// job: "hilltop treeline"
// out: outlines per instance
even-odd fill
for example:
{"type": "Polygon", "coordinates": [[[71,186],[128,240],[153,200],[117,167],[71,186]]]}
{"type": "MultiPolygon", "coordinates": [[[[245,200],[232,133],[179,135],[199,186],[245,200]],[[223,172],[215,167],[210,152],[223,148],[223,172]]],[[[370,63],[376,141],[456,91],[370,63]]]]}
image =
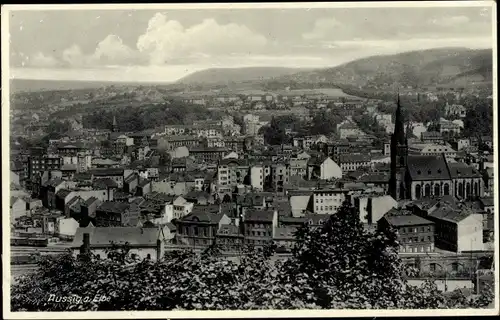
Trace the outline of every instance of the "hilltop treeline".
{"type": "Polygon", "coordinates": [[[174,103],[168,103],[157,105],[150,105],[139,108],[131,108],[127,110],[99,111],[95,111],[89,114],[83,116],[82,120],[84,128],[109,129],[112,127],[113,116],[115,116],[119,130],[122,131],[139,131],[158,127],[163,125],[174,124],[190,124],[193,120],[197,120],[220,117],[220,115],[210,111],[203,107],[185,104],[180,102],[174,103]]]}

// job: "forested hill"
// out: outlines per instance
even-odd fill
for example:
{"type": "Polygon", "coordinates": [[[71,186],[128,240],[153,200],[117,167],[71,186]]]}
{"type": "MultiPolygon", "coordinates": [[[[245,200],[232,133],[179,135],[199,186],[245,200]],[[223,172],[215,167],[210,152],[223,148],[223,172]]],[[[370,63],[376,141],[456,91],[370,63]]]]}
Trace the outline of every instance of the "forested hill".
{"type": "Polygon", "coordinates": [[[492,49],[486,49],[475,50],[464,48],[443,48],[408,52],[393,55],[375,56],[356,60],[336,67],[302,72],[273,79],[274,82],[317,83],[331,83],[341,85],[351,85],[359,87],[373,86],[380,87],[393,85],[419,87],[440,84],[457,84],[464,85],[469,84],[492,83],[492,49]]]}
{"type": "MultiPolygon", "coordinates": [[[[193,73],[177,81],[180,84],[202,84],[235,83],[254,81],[269,79],[286,75],[294,74],[303,69],[275,67],[246,67],[244,68],[211,68],[193,73]]],[[[303,70],[312,70],[310,69],[305,69],[303,70]]]]}

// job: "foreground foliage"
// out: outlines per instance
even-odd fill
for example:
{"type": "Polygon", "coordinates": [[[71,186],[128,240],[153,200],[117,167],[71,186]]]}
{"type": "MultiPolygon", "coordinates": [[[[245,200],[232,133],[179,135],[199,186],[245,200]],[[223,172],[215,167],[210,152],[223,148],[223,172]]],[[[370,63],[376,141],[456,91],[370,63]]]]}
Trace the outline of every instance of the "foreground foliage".
{"type": "Polygon", "coordinates": [[[405,270],[397,253],[397,236],[392,233],[385,234],[371,233],[364,230],[354,209],[346,204],[323,227],[315,229],[304,227],[297,231],[297,243],[290,258],[286,260],[277,260],[272,257],[274,246],[265,247],[262,251],[247,247],[240,257],[229,259],[223,256],[215,244],[200,255],[189,251],[167,252],[161,262],[147,260],[133,261],[126,246],[111,249],[106,260],[95,257],[74,258],[70,253],[53,258],[44,258],[39,261],[40,268],[34,274],[20,278],[18,283],[11,288],[11,310],[46,311],[81,310],[158,310],[299,309],[344,308],[359,309],[414,308],[479,308],[487,306],[494,299],[490,291],[473,300],[460,295],[446,299],[431,280],[421,287],[408,286],[404,277],[405,270]],[[90,297],[74,303],[48,301],[51,297],[90,297]]]}

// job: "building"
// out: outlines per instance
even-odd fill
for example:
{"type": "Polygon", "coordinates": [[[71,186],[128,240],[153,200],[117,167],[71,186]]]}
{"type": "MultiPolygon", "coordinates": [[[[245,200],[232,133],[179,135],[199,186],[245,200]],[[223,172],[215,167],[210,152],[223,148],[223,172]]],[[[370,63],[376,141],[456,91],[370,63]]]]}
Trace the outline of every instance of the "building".
{"type": "Polygon", "coordinates": [[[210,147],[193,147],[189,149],[189,154],[194,157],[194,158],[200,162],[216,162],[219,160],[221,160],[228,151],[226,148],[210,147]]]}
{"type": "Polygon", "coordinates": [[[136,226],[139,221],[139,217],[140,211],[138,206],[134,204],[121,202],[106,201],[97,207],[95,220],[96,222],[96,227],[108,227],[131,226],[136,226]]]}
{"type": "Polygon", "coordinates": [[[28,159],[28,179],[31,180],[36,176],[39,175],[45,171],[51,171],[60,169],[63,163],[61,157],[57,155],[50,155],[46,154],[44,150],[40,148],[32,148],[30,155],[28,159]]]}
{"type": "Polygon", "coordinates": [[[264,175],[264,166],[261,164],[256,164],[258,165],[253,165],[250,169],[250,184],[252,188],[253,189],[257,191],[263,191],[264,185],[265,176],[264,175]]]}
{"type": "Polygon", "coordinates": [[[398,106],[396,112],[396,120],[395,124],[396,128],[391,141],[391,170],[389,182],[389,193],[395,200],[408,199],[414,200],[424,197],[438,197],[450,195],[464,199],[470,199],[479,197],[483,195],[483,189],[481,176],[477,170],[472,167],[462,163],[453,163],[447,160],[445,154],[441,152],[441,156],[423,155],[409,155],[408,140],[405,136],[401,106],[398,97],[398,106]]]}
{"type": "Polygon", "coordinates": [[[371,167],[371,156],[368,154],[344,154],[338,156],[338,162],[341,169],[344,174],[348,172],[356,171],[361,168],[367,168],[371,167]]]}
{"type": "Polygon", "coordinates": [[[239,227],[235,225],[231,225],[222,225],[218,231],[216,237],[216,241],[217,245],[225,251],[230,252],[238,252],[243,249],[244,243],[244,237],[241,233],[239,227]]]}
{"type": "Polygon", "coordinates": [[[116,183],[118,188],[122,188],[124,183],[124,174],[126,173],[124,169],[120,168],[103,168],[101,169],[93,169],[90,171],[92,175],[91,181],[93,182],[94,180],[99,179],[106,179],[108,178],[112,180],[116,183]]]}
{"type": "Polygon", "coordinates": [[[445,115],[448,117],[453,116],[463,118],[466,116],[466,108],[462,105],[455,104],[451,105],[448,104],[448,101],[445,107],[445,115]]]}
{"type": "Polygon", "coordinates": [[[186,216],[176,221],[176,225],[177,231],[175,241],[180,244],[189,245],[195,247],[206,247],[214,244],[216,240],[216,237],[222,225],[226,225],[230,224],[231,220],[226,214],[215,214],[203,211],[194,211],[186,216]]]}
{"type": "Polygon", "coordinates": [[[271,165],[270,175],[271,181],[271,185],[275,192],[282,192],[284,191],[284,187],[289,181],[290,173],[289,175],[290,168],[288,163],[280,162],[276,162],[271,165]]]}
{"type": "Polygon", "coordinates": [[[313,191],[312,202],[312,211],[316,214],[335,214],[339,208],[340,208],[347,197],[348,190],[340,189],[321,189],[313,191]]]}
{"type": "Polygon", "coordinates": [[[101,258],[107,257],[107,251],[113,247],[112,242],[118,246],[126,244],[130,250],[129,252],[132,258],[141,260],[146,259],[151,259],[157,261],[162,259],[165,251],[164,247],[165,243],[164,233],[162,229],[156,228],[122,227],[89,227],[85,228],[78,228],[71,246],[74,256],[84,253],[91,253],[101,258]]]}
{"type": "Polygon", "coordinates": [[[399,249],[399,253],[427,253],[434,252],[435,248],[434,243],[434,230],[435,226],[433,222],[404,210],[392,209],[378,221],[378,229],[381,231],[385,231],[392,227],[398,231],[398,240],[400,244],[399,249]]]}
{"type": "Polygon", "coordinates": [[[308,154],[304,152],[301,153],[292,155],[289,160],[290,166],[290,176],[293,176],[306,177],[308,172],[308,163],[310,158],[311,158],[309,154],[308,154]]]}
{"type": "Polygon", "coordinates": [[[458,124],[448,120],[441,118],[439,123],[440,131],[441,134],[456,134],[454,135],[460,134],[461,130],[461,128],[458,124]]]}
{"type": "Polygon", "coordinates": [[[421,132],[421,140],[423,143],[440,144],[444,144],[444,140],[441,133],[440,132],[432,131],[421,132]]]}
{"type": "Polygon", "coordinates": [[[484,250],[483,237],[483,215],[476,213],[466,206],[456,201],[452,198],[444,198],[438,201],[434,201],[430,203],[420,202],[415,203],[410,207],[414,214],[418,215],[435,223],[435,243],[436,247],[446,250],[455,252],[474,251],[480,251],[484,250]]]}
{"type": "Polygon", "coordinates": [[[420,144],[411,144],[408,149],[409,154],[420,155],[433,155],[437,156],[441,154],[444,154],[446,158],[454,159],[457,155],[457,152],[448,145],[443,144],[423,143],[420,144]]]}
{"type": "Polygon", "coordinates": [[[250,209],[245,212],[243,219],[243,232],[245,239],[245,243],[250,245],[257,246],[263,246],[270,243],[274,238],[273,234],[278,222],[278,213],[274,210],[270,210],[250,209]]]}
{"type": "Polygon", "coordinates": [[[223,159],[219,161],[217,168],[217,188],[219,193],[231,193],[238,184],[243,184],[248,176],[250,167],[247,160],[239,159],[223,159]]]}
{"type": "Polygon", "coordinates": [[[353,206],[359,210],[359,216],[360,220],[367,228],[371,228],[375,226],[382,217],[394,208],[396,208],[398,203],[390,195],[376,194],[363,194],[351,197],[353,202],[353,206]]]}
{"type": "Polygon", "coordinates": [[[320,157],[311,157],[308,162],[308,176],[307,174],[309,180],[314,179],[326,180],[339,179],[342,177],[342,168],[329,157],[325,156],[320,157]]]}
{"type": "Polygon", "coordinates": [[[21,197],[11,197],[10,200],[10,218],[11,224],[15,223],[15,221],[19,218],[26,216],[27,212],[28,206],[27,202],[21,197]]]}
{"type": "Polygon", "coordinates": [[[347,137],[354,136],[358,136],[363,134],[363,133],[355,124],[351,122],[347,122],[347,123],[340,125],[338,129],[339,134],[341,139],[346,139],[347,137]]]}

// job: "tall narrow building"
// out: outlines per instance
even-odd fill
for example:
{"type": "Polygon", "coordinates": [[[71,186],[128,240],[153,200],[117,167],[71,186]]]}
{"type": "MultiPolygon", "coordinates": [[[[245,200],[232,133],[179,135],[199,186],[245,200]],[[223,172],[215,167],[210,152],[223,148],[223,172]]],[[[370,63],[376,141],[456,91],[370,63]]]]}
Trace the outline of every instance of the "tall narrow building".
{"type": "Polygon", "coordinates": [[[403,117],[399,94],[398,94],[396,114],[395,115],[395,127],[394,132],[391,137],[391,168],[389,184],[389,194],[396,200],[400,200],[406,198],[407,192],[405,185],[405,176],[408,158],[408,140],[405,134],[404,123],[405,122],[403,117]]]}

